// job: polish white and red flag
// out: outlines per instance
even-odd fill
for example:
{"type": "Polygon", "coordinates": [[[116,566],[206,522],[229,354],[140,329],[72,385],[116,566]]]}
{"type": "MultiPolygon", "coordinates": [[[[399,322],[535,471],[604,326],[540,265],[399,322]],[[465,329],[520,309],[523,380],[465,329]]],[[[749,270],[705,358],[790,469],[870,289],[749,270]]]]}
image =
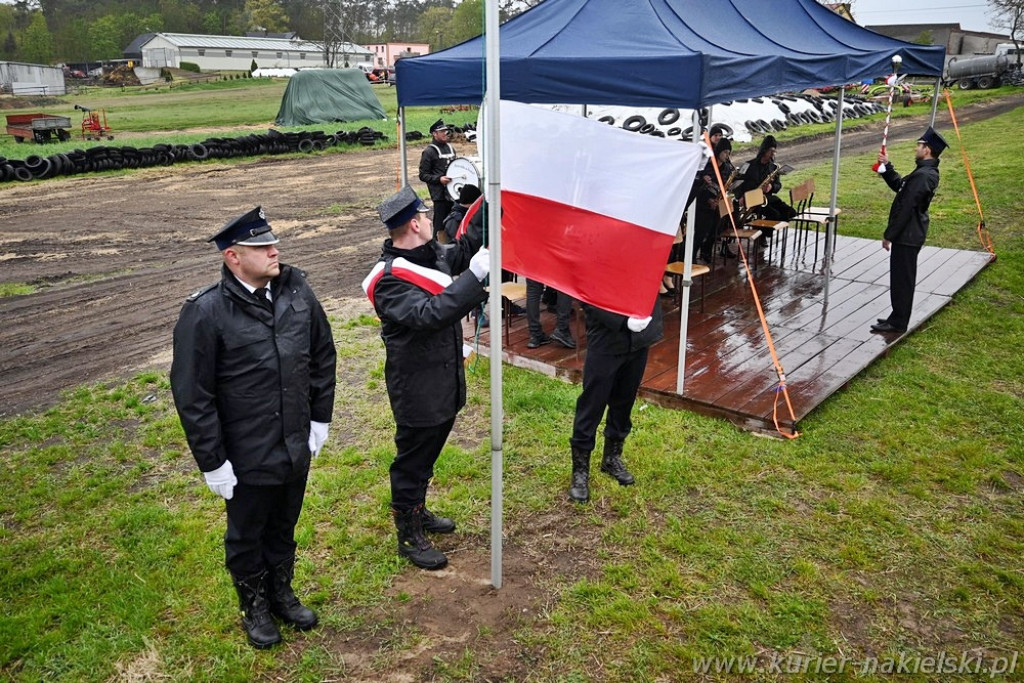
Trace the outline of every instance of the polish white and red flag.
{"type": "Polygon", "coordinates": [[[644,135],[581,117],[521,103],[501,101],[500,123],[502,208],[502,267],[546,284],[592,305],[627,316],[647,317],[651,314],[665,267],[701,157],[700,145],[644,135]]]}

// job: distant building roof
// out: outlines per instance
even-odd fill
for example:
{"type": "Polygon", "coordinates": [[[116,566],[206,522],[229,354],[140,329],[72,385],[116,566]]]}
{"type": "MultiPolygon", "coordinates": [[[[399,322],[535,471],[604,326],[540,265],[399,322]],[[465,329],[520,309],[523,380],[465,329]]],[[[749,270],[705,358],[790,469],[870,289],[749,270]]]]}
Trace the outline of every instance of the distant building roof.
{"type": "Polygon", "coordinates": [[[123,56],[126,58],[141,58],[142,50],[143,45],[156,35],[155,33],[143,33],[136,37],[122,52],[123,56]]]}
{"type": "Polygon", "coordinates": [[[270,33],[266,31],[249,31],[244,35],[247,37],[255,37],[274,38],[290,40],[298,38],[297,33],[293,32],[279,33],[270,33]]]}
{"type": "MultiPolygon", "coordinates": [[[[273,51],[284,51],[323,52],[323,47],[322,43],[293,38],[230,36],[170,33],[151,34],[150,41],[154,36],[159,36],[179,48],[204,48],[273,51]]],[[[343,43],[338,52],[357,53],[369,53],[366,49],[351,43],[343,43]]]]}
{"type": "Polygon", "coordinates": [[[854,23],[857,23],[852,16],[850,3],[824,3],[824,5],[846,19],[854,23]]]}

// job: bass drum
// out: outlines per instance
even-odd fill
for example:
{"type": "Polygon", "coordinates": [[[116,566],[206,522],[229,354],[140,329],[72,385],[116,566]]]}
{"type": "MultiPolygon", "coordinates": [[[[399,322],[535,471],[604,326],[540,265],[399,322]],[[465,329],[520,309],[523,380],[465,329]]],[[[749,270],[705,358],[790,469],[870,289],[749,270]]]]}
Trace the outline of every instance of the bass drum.
{"type": "Polygon", "coordinates": [[[461,189],[465,185],[474,185],[481,189],[480,184],[481,176],[478,164],[480,159],[476,157],[457,157],[451,161],[447,169],[446,174],[451,180],[446,186],[447,191],[452,200],[457,203],[461,189]]]}

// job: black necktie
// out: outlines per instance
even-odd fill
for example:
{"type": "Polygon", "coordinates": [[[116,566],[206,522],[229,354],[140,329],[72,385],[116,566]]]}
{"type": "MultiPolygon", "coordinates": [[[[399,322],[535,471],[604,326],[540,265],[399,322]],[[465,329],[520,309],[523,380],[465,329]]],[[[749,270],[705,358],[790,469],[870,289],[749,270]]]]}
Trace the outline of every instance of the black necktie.
{"type": "Polygon", "coordinates": [[[260,304],[266,308],[272,311],[272,304],[268,297],[269,292],[267,288],[257,288],[253,292],[260,304]]]}

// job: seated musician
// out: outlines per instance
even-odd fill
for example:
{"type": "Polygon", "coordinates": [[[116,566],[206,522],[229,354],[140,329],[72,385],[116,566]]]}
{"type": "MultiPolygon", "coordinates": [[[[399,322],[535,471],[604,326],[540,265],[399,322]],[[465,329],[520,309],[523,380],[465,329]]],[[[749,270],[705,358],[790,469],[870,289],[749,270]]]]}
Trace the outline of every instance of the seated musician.
{"type": "MultiPolygon", "coordinates": [[[[720,234],[721,222],[719,212],[721,194],[718,177],[715,173],[713,160],[709,159],[701,174],[702,183],[696,197],[696,238],[694,248],[699,251],[698,256],[706,264],[710,264],[714,246],[720,234]]],[[[715,147],[715,159],[718,165],[719,173],[727,191],[734,178],[734,167],[731,161],[732,142],[727,138],[721,137],[715,147]]]]}
{"type": "Polygon", "coordinates": [[[769,134],[762,141],[757,156],[748,163],[741,183],[737,190],[737,196],[741,196],[746,192],[761,187],[766,200],[766,205],[759,207],[747,207],[747,211],[767,220],[788,221],[796,215],[795,210],[778,196],[782,186],[778,171],[779,167],[774,161],[777,144],[774,136],[769,134]]]}

